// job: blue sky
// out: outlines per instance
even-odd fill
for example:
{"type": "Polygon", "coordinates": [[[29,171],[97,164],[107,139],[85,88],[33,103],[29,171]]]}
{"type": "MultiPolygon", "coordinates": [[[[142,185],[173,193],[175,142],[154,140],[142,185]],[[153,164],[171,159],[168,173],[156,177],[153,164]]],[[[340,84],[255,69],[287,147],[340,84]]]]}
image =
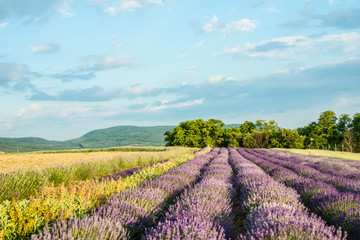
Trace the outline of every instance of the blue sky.
{"type": "Polygon", "coordinates": [[[216,118],[228,123],[241,123],[247,120],[276,120],[281,127],[294,128],[305,125],[317,119],[320,113],[331,109],[339,115],[343,113],[353,114],[360,111],[360,0],[270,0],[256,1],[231,0],[225,1],[203,0],[32,0],[2,0],[0,7],[0,137],[34,136],[57,140],[75,138],[91,130],[119,125],[153,126],[158,125],[176,125],[182,121],[197,118],[216,118]]]}

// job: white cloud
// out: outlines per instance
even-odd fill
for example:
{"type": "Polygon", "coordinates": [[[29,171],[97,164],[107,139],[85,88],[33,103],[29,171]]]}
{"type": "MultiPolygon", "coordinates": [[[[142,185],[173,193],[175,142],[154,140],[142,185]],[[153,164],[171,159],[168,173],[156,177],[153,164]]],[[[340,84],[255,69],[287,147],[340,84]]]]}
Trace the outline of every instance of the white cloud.
{"type": "Polygon", "coordinates": [[[116,11],[115,7],[111,6],[109,7],[104,10],[105,12],[111,14],[109,15],[116,16],[117,15],[117,11],[116,11]]]}
{"type": "Polygon", "coordinates": [[[17,90],[22,90],[33,87],[32,86],[32,85],[29,81],[29,76],[30,72],[29,68],[25,65],[13,63],[0,63],[0,87],[9,88],[13,87],[17,90]]]}
{"type": "Polygon", "coordinates": [[[100,5],[108,3],[110,0],[86,0],[86,3],[92,5],[100,5]]]}
{"type": "Polygon", "coordinates": [[[88,107],[82,107],[70,106],[69,104],[61,105],[61,106],[53,104],[43,104],[35,103],[28,106],[20,108],[18,112],[18,118],[25,119],[37,119],[46,117],[55,118],[69,119],[85,117],[92,115],[92,109],[88,107]]]}
{"type": "Polygon", "coordinates": [[[9,23],[4,23],[0,24],[0,31],[4,29],[8,24],[9,23]]]}
{"type": "Polygon", "coordinates": [[[10,119],[2,119],[4,118],[0,119],[0,130],[10,130],[12,127],[14,120],[10,119]]]}
{"type": "Polygon", "coordinates": [[[209,81],[210,83],[214,83],[219,82],[224,79],[225,76],[223,75],[215,75],[210,77],[209,76],[209,81]]]}
{"type": "Polygon", "coordinates": [[[35,118],[39,116],[44,114],[44,110],[54,107],[54,105],[52,104],[42,104],[34,103],[29,106],[19,109],[18,116],[19,117],[26,119],[31,118],[35,118]]]}
{"type": "Polygon", "coordinates": [[[194,46],[193,44],[193,48],[197,48],[203,46],[205,42],[205,40],[204,40],[200,41],[200,42],[195,44],[194,46]]]}
{"type": "Polygon", "coordinates": [[[132,0],[123,0],[118,2],[113,5],[108,7],[104,10],[105,12],[110,14],[110,15],[114,16],[118,15],[120,11],[133,11],[138,8],[141,8],[142,6],[138,1],[132,0]]]}
{"type": "Polygon", "coordinates": [[[177,56],[180,58],[184,58],[190,56],[187,54],[181,54],[177,56]]]}
{"type": "Polygon", "coordinates": [[[52,43],[49,43],[45,44],[40,44],[32,46],[30,46],[30,48],[33,53],[42,54],[55,53],[59,51],[60,49],[60,45],[52,43]]]}
{"type": "Polygon", "coordinates": [[[160,106],[148,106],[144,109],[140,110],[141,111],[145,110],[150,111],[158,111],[166,109],[176,109],[193,106],[194,105],[199,105],[203,104],[205,99],[203,98],[199,99],[191,100],[188,101],[171,104],[167,104],[170,102],[166,100],[164,102],[163,100],[160,106]]]}
{"type": "Polygon", "coordinates": [[[234,77],[228,77],[224,80],[227,81],[235,81],[237,79],[234,77]]]}
{"type": "Polygon", "coordinates": [[[339,98],[337,103],[336,106],[345,106],[349,105],[349,101],[350,102],[348,98],[339,98]]]}
{"type": "Polygon", "coordinates": [[[220,28],[221,24],[220,24],[217,16],[215,14],[214,17],[208,22],[204,24],[203,29],[204,31],[209,32],[210,32],[219,28],[220,28]]]}
{"type": "Polygon", "coordinates": [[[235,33],[240,32],[247,32],[251,31],[256,28],[257,24],[258,26],[258,21],[248,19],[244,18],[237,21],[233,21],[232,23],[228,24],[227,23],[225,27],[222,31],[225,35],[230,36],[235,33]]]}
{"type": "Polygon", "coordinates": [[[295,36],[275,38],[256,43],[246,43],[241,46],[237,46],[230,48],[225,48],[222,54],[234,54],[239,56],[254,57],[287,57],[292,54],[299,54],[308,56],[312,56],[315,54],[338,53],[336,52],[345,53],[343,52],[350,53],[360,49],[360,34],[355,32],[351,33],[335,34],[331,34],[315,38],[311,38],[304,36],[295,36]]]}
{"type": "Polygon", "coordinates": [[[122,10],[127,10],[132,11],[137,8],[140,8],[142,6],[139,2],[131,0],[125,0],[127,1],[123,1],[119,2],[119,8],[122,10]]]}
{"type": "Polygon", "coordinates": [[[127,66],[134,66],[135,64],[132,60],[125,58],[119,57],[115,57],[96,55],[91,55],[93,56],[88,56],[83,59],[83,64],[82,64],[77,68],[78,70],[89,71],[98,71],[103,70],[114,69],[127,66]]]}
{"type": "Polygon", "coordinates": [[[193,65],[189,67],[188,70],[187,70],[184,72],[191,75],[195,74],[196,70],[197,70],[201,67],[197,65],[193,65]]]}
{"type": "MultiPolygon", "coordinates": [[[[134,11],[137,9],[143,8],[145,6],[152,6],[150,5],[157,6],[163,6],[165,5],[164,0],[119,0],[112,4],[107,6],[104,11],[109,14],[115,16],[116,16],[122,11],[134,11]]],[[[106,0],[90,0],[90,4],[97,5],[102,5],[108,2],[110,2],[106,0]]],[[[170,3],[171,0],[166,1],[170,3]]]]}
{"type": "Polygon", "coordinates": [[[62,5],[61,4],[58,10],[59,13],[64,17],[72,17],[76,15],[72,13],[71,14],[72,6],[72,2],[70,1],[71,2],[67,1],[64,1],[62,5]]]}
{"type": "Polygon", "coordinates": [[[215,76],[210,76],[208,80],[211,83],[215,83],[227,81],[233,81],[237,79],[234,77],[225,77],[225,75],[213,75],[215,76]]]}
{"type": "Polygon", "coordinates": [[[278,8],[274,7],[268,7],[266,10],[267,13],[277,13],[281,12],[278,8]]]}
{"type": "Polygon", "coordinates": [[[124,88],[123,90],[129,95],[133,97],[136,96],[142,96],[147,94],[153,91],[154,89],[148,86],[146,86],[142,88],[141,87],[139,84],[136,84],[128,88],[124,88]]]}
{"type": "Polygon", "coordinates": [[[113,46],[117,48],[121,47],[123,45],[122,42],[118,41],[119,40],[114,40],[112,43],[113,46]]]}
{"type": "Polygon", "coordinates": [[[354,98],[346,97],[341,97],[343,98],[339,98],[337,104],[336,102],[336,106],[341,107],[357,105],[360,105],[360,97],[352,97],[354,98]]]}
{"type": "Polygon", "coordinates": [[[76,117],[85,117],[90,115],[92,110],[90,108],[86,107],[72,108],[74,107],[65,107],[64,109],[63,107],[59,113],[59,117],[62,118],[66,118],[70,119],[76,117]]]}
{"type": "Polygon", "coordinates": [[[205,23],[201,29],[206,32],[211,32],[217,30],[221,31],[225,36],[229,37],[236,33],[241,32],[247,32],[251,31],[255,29],[259,23],[259,22],[255,20],[251,20],[246,18],[235,21],[225,24],[219,21],[218,17],[215,14],[214,17],[209,20],[209,21],[205,23]]]}
{"type": "Polygon", "coordinates": [[[151,4],[158,5],[164,5],[164,4],[162,0],[145,0],[146,2],[151,4]]]}

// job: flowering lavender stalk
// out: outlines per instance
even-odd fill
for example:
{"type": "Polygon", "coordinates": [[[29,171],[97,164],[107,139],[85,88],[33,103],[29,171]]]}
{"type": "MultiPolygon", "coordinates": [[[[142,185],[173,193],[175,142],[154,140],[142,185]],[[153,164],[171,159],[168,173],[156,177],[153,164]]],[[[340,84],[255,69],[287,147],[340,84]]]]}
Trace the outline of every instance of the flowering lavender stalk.
{"type": "Polygon", "coordinates": [[[340,176],[337,176],[330,173],[325,173],[318,170],[307,164],[304,161],[287,157],[279,156],[272,154],[266,152],[261,150],[252,149],[250,150],[245,150],[249,153],[255,156],[274,163],[278,164],[287,168],[304,177],[310,178],[315,180],[319,180],[334,186],[342,192],[347,192],[360,193],[360,186],[359,182],[349,178],[340,176]]]}
{"type": "Polygon", "coordinates": [[[287,205],[268,203],[264,203],[255,208],[251,209],[246,218],[245,223],[245,228],[249,231],[244,235],[239,238],[242,239],[310,239],[314,240],[333,239],[342,239],[342,234],[340,230],[336,230],[334,226],[327,227],[324,220],[314,214],[309,215],[305,212],[287,205]]]}
{"type": "Polygon", "coordinates": [[[116,222],[109,218],[103,218],[96,216],[85,216],[83,219],[71,217],[68,221],[63,220],[61,221],[56,221],[51,229],[45,228],[44,232],[40,233],[38,236],[32,235],[31,239],[34,240],[40,239],[45,240],[75,239],[82,239],[86,240],[88,239],[109,240],[128,239],[128,232],[123,227],[120,223],[116,222]]]}
{"type": "MultiPolygon", "coordinates": [[[[61,234],[62,238],[56,238],[62,230],[75,228],[80,232],[88,232],[75,226],[79,225],[85,225],[90,229],[95,229],[99,221],[109,221],[109,225],[113,224],[117,226],[121,226],[121,229],[115,234],[113,239],[122,239],[122,236],[133,238],[142,233],[145,227],[154,223],[164,207],[168,204],[167,200],[180,191],[188,187],[190,184],[198,179],[200,175],[200,171],[214,156],[218,154],[219,149],[213,149],[209,154],[199,156],[171,170],[154,180],[150,180],[143,183],[132,189],[126,190],[112,196],[108,201],[108,203],[93,211],[92,216],[86,215],[81,219],[76,217],[68,221],[56,222],[51,229],[45,229],[46,236],[50,239],[72,239],[61,234]],[[99,219],[97,221],[89,222],[89,218],[99,219]],[[60,231],[58,226],[62,226],[60,231]]],[[[100,239],[95,235],[87,235],[86,239],[100,239]]],[[[32,235],[32,240],[41,239],[42,233],[38,236],[32,235]]],[[[110,226],[107,231],[111,231],[110,226]]]]}
{"type": "Polygon", "coordinates": [[[150,240],[159,239],[224,239],[231,238],[234,234],[234,227],[232,224],[232,218],[231,199],[233,195],[233,189],[230,180],[232,176],[232,170],[228,162],[228,155],[226,149],[222,149],[219,155],[215,157],[205,169],[202,175],[201,181],[192,188],[187,190],[181,195],[176,203],[170,207],[164,218],[154,227],[146,230],[146,234],[141,238],[150,240]]]}
{"type": "MultiPolygon", "coordinates": [[[[305,207],[300,203],[298,194],[293,189],[285,187],[285,185],[276,181],[268,175],[256,165],[245,158],[247,156],[246,151],[242,149],[237,150],[231,148],[230,153],[230,162],[234,167],[237,174],[237,182],[239,186],[239,195],[242,199],[242,206],[243,214],[245,214],[244,227],[247,232],[243,235],[238,236],[241,239],[342,239],[342,234],[341,230],[337,230],[333,227],[326,226],[324,221],[314,215],[309,215],[305,207]],[[245,152],[243,156],[238,153],[245,152]]],[[[266,166],[269,171],[273,171],[277,165],[266,166]]],[[[258,162],[262,162],[253,155],[250,158],[258,162]]]]}

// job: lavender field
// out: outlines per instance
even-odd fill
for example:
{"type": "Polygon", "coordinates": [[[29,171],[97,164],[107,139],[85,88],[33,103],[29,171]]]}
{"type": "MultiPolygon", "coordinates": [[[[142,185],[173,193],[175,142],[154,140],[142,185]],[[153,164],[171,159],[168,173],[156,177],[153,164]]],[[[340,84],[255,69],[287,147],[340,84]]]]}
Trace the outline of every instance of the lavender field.
{"type": "Polygon", "coordinates": [[[31,236],[32,240],[43,239],[250,239],[360,239],[360,189],[359,185],[360,169],[356,162],[332,159],[325,157],[307,156],[271,149],[215,148],[208,153],[198,156],[168,171],[156,178],[145,181],[134,187],[115,194],[108,199],[104,205],[81,217],[73,215],[68,219],[59,219],[31,236]]]}

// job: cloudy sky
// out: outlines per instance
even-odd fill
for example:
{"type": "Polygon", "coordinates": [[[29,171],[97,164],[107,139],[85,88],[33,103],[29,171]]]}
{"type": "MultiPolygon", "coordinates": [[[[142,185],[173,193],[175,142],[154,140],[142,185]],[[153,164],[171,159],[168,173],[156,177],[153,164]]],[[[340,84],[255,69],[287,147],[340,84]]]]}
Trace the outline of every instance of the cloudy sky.
{"type": "Polygon", "coordinates": [[[63,0],[2,0],[0,4],[0,137],[36,136],[56,140],[62,140],[78,137],[91,130],[119,125],[153,126],[158,125],[176,125],[181,121],[197,118],[216,118],[228,123],[241,123],[246,120],[276,120],[281,127],[294,128],[305,125],[317,119],[320,113],[331,109],[339,115],[343,113],[353,114],[360,111],[360,0],[256,0],[252,1],[238,0],[63,0]]]}

